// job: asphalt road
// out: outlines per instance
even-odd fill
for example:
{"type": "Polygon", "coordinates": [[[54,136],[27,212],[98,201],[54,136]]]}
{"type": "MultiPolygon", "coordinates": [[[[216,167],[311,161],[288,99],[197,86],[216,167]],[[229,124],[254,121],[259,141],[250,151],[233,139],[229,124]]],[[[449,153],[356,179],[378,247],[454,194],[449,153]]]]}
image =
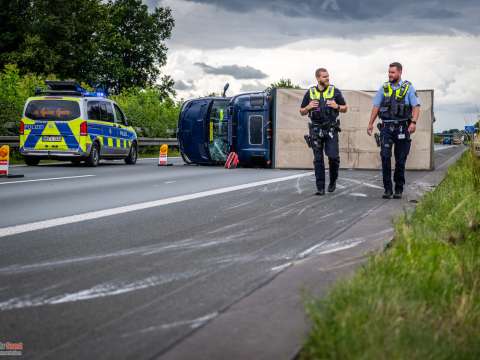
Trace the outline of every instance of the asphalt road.
{"type": "MultiPolygon", "coordinates": [[[[132,167],[119,162],[108,162],[96,168],[61,165],[13,168],[13,172],[26,174],[24,179],[0,179],[0,342],[23,342],[27,358],[77,359],[92,358],[126,359],[150,359],[159,357],[236,302],[268,283],[291,261],[311,256],[316,252],[348,245],[335,243],[335,237],[383,204],[380,171],[341,170],[338,191],[321,198],[314,196],[314,179],[311,172],[256,169],[225,170],[213,167],[184,166],[178,159],[173,167],[156,167],[156,160],[144,160],[132,167]]],[[[446,166],[461,148],[451,147],[435,152],[437,166],[446,166]]],[[[407,173],[407,182],[421,186],[422,171],[407,173]]]]}

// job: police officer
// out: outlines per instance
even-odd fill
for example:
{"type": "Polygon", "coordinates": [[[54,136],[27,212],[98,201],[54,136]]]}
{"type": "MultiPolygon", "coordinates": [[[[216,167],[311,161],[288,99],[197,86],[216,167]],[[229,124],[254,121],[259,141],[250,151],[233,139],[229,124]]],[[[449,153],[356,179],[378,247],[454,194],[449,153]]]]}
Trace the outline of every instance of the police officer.
{"type": "Polygon", "coordinates": [[[339,129],[338,114],[347,112],[347,105],[340,90],[329,83],[329,72],[324,68],[318,68],[315,73],[318,85],[310,88],[305,94],[301,105],[300,112],[302,116],[309,115],[311,122],[309,125],[310,134],[309,139],[309,144],[312,147],[314,156],[314,164],[317,190],[316,195],[325,195],[325,182],[324,151],[329,160],[329,168],[330,182],[328,188],[328,192],[333,192],[336,187],[336,183],[340,163],[338,135],[339,129]]]}
{"type": "Polygon", "coordinates": [[[380,129],[382,169],[383,177],[383,183],[385,191],[382,197],[386,199],[394,198],[398,199],[402,198],[405,181],[405,166],[410,149],[411,143],[411,135],[416,131],[416,126],[420,111],[420,103],[413,85],[408,81],[402,79],[402,65],[397,62],[390,64],[388,73],[389,81],[384,83],[377,93],[373,100],[373,106],[367,130],[368,135],[372,136],[373,125],[378,115],[382,121],[380,129]],[[395,166],[394,175],[395,189],[392,185],[391,162],[392,148],[394,148],[395,166]]]}

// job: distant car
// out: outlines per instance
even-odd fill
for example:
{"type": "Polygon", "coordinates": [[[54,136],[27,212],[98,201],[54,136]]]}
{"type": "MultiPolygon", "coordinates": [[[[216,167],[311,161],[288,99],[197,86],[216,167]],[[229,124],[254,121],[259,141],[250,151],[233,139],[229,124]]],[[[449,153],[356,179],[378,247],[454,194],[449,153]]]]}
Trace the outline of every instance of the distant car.
{"type": "Polygon", "coordinates": [[[101,158],[108,159],[124,159],[127,164],[135,164],[138,156],[138,145],[136,132],[128,123],[126,117],[118,105],[113,101],[106,98],[104,92],[89,92],[82,88],[76,82],[66,81],[46,81],[49,89],[37,96],[29,98],[26,102],[22,119],[20,123],[20,152],[24,157],[26,164],[32,166],[37,165],[43,159],[71,160],[73,164],[84,161],[90,166],[97,166],[101,158]]]}
{"type": "Polygon", "coordinates": [[[453,144],[455,145],[459,145],[463,143],[462,139],[459,137],[454,137],[453,140],[453,144]]]}
{"type": "Polygon", "coordinates": [[[450,137],[444,137],[443,140],[443,144],[446,145],[451,145],[452,143],[452,138],[450,137]]]}

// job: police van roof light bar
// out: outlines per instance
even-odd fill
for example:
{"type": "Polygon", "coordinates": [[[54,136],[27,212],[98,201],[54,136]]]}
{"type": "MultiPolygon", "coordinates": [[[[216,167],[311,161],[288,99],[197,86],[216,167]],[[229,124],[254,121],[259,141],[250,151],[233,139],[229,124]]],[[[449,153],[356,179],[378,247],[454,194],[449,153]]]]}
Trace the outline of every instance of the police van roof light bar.
{"type": "Polygon", "coordinates": [[[92,92],[88,91],[82,87],[78,82],[71,80],[65,81],[49,80],[44,81],[49,88],[45,90],[39,89],[40,88],[35,89],[35,95],[61,95],[72,96],[95,97],[106,97],[107,93],[102,89],[96,89],[92,92]]]}

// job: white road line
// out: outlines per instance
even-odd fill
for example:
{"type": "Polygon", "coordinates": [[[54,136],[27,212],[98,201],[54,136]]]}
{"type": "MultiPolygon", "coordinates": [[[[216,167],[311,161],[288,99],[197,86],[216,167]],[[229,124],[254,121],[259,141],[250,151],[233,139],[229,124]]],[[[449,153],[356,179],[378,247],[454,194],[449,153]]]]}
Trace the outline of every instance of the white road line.
{"type": "Polygon", "coordinates": [[[318,253],[315,255],[321,255],[328,254],[344,250],[349,249],[358,245],[361,243],[362,243],[362,241],[359,241],[348,244],[347,244],[337,247],[325,250],[318,253]]]}
{"type": "Polygon", "coordinates": [[[299,254],[298,253],[298,258],[302,259],[308,256],[309,255],[318,248],[322,246],[326,243],[326,241],[322,241],[322,242],[311,247],[307,249],[299,254]]]}
{"type": "Polygon", "coordinates": [[[372,188],[379,189],[383,190],[384,188],[380,186],[366,182],[353,179],[343,177],[340,179],[347,181],[358,184],[364,185],[364,186],[372,188]]]}
{"type": "Polygon", "coordinates": [[[363,198],[369,197],[366,194],[362,193],[357,193],[354,192],[349,194],[350,196],[359,197],[365,197],[363,198]]]}
{"type": "Polygon", "coordinates": [[[80,178],[93,177],[97,175],[80,175],[78,176],[59,177],[53,178],[46,178],[38,179],[24,180],[16,181],[0,182],[0,185],[4,185],[20,183],[34,182],[49,181],[58,180],[71,179],[80,178]]]}
{"type": "Polygon", "coordinates": [[[290,262],[274,267],[271,268],[271,271],[278,272],[279,272],[293,265],[293,262],[290,262]]]}
{"type": "Polygon", "coordinates": [[[46,229],[63,225],[75,223],[137,211],[197,199],[260,186],[276,183],[313,175],[313,172],[307,172],[284,177],[266,180],[239,185],[222,188],[184,195],[158,200],[140,203],[108,209],[52,219],[19,225],[0,228],[0,238],[33,231],[46,229]]]}

